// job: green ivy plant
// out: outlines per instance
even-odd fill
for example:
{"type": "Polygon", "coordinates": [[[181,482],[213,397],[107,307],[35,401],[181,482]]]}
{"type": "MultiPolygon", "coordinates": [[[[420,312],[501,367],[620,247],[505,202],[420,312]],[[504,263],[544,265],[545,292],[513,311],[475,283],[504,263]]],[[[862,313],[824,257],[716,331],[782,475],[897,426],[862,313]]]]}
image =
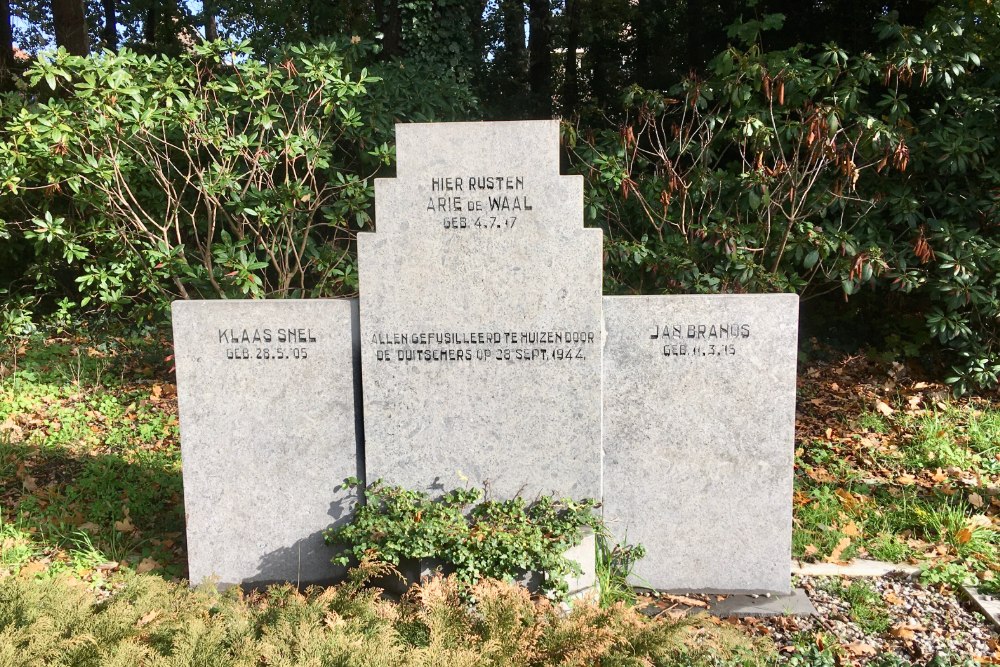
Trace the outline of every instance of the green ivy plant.
{"type": "MultiPolygon", "coordinates": [[[[520,497],[508,500],[484,500],[481,489],[455,489],[433,499],[426,493],[385,484],[379,479],[364,489],[366,503],[357,507],[351,522],[325,531],[326,542],[342,550],[332,561],[343,566],[370,556],[397,565],[406,560],[435,559],[445,570],[452,570],[460,582],[470,586],[483,578],[512,580],[526,572],[545,573],[539,591],[561,598],[567,591],[567,576],[581,574],[578,564],[566,558],[563,552],[581,542],[585,528],[598,529],[600,519],[593,511],[598,503],[589,499],[579,501],[542,496],[530,502],[520,497]]],[[[358,478],[347,478],[343,485],[349,489],[362,486],[358,478]]]]}

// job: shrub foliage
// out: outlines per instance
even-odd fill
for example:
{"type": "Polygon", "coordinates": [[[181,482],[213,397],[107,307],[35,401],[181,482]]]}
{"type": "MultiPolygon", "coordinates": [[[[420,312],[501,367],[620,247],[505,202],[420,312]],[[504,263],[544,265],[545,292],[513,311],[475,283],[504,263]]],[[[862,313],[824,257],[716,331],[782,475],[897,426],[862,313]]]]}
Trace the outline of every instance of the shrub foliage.
{"type": "Polygon", "coordinates": [[[0,115],[0,183],[7,252],[27,253],[19,275],[11,277],[26,296],[64,294],[63,308],[95,304],[115,309],[137,305],[161,308],[173,298],[280,297],[324,296],[351,293],[356,289],[353,233],[370,225],[371,175],[394,160],[391,138],[393,120],[427,120],[458,115],[472,100],[446,78],[429,87],[423,66],[382,65],[378,75],[364,66],[369,51],[364,44],[291,46],[280,62],[260,63],[246,45],[220,42],[198,45],[178,57],[142,56],[127,50],[78,58],[61,51],[37,59],[26,72],[27,90],[6,95],[0,115]]]}
{"type": "MultiPolygon", "coordinates": [[[[972,3],[964,11],[940,9],[921,31],[886,21],[879,35],[885,48],[879,52],[850,54],[834,44],[767,52],[759,47],[761,31],[781,26],[780,14],[736,24],[729,31],[738,46],[719,54],[702,76],[691,76],[667,93],[631,88],[626,95],[626,116],[618,130],[569,129],[577,169],[588,177],[588,217],[606,230],[606,292],[716,292],[796,291],[808,297],[839,290],[847,299],[865,290],[887,301],[891,292],[904,295],[902,312],[923,320],[923,331],[909,342],[936,341],[956,369],[949,380],[959,392],[995,386],[1000,372],[1000,304],[997,293],[1000,258],[1000,159],[997,116],[1000,13],[988,4],[972,3]]],[[[886,320],[896,314],[884,308],[886,320]]]]}

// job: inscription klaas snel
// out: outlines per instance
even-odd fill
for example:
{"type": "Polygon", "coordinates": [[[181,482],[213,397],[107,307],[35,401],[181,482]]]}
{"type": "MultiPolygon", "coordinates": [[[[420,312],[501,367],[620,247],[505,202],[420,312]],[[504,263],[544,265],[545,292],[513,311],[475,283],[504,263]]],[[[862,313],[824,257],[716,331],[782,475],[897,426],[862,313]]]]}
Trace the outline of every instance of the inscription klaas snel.
{"type": "Polygon", "coordinates": [[[382,362],[478,362],[497,361],[516,362],[521,361],[554,362],[585,360],[596,344],[598,338],[595,331],[537,330],[533,331],[451,332],[377,333],[372,335],[371,342],[376,349],[376,360],[382,362]]]}
{"type": "Polygon", "coordinates": [[[308,358],[310,348],[309,343],[317,343],[317,337],[311,328],[293,327],[260,327],[258,328],[233,328],[217,330],[219,344],[224,346],[226,358],[233,360],[304,360],[308,358]]]}

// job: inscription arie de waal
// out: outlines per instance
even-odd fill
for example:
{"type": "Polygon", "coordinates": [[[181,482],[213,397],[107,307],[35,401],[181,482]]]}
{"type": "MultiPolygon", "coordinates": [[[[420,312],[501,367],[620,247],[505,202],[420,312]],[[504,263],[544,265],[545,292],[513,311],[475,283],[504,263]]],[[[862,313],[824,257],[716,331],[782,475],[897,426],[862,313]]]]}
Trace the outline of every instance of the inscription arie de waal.
{"type": "Polygon", "coordinates": [[[308,358],[310,344],[318,341],[312,329],[299,327],[281,328],[262,327],[264,328],[239,328],[217,329],[218,343],[223,345],[227,359],[236,360],[303,360],[308,358]]]}
{"type": "Polygon", "coordinates": [[[428,196],[426,210],[435,213],[446,213],[441,219],[443,228],[453,230],[496,230],[513,229],[517,222],[518,215],[534,210],[525,191],[524,177],[499,175],[495,176],[473,176],[435,177],[431,179],[431,192],[428,196]]]}
{"type": "Polygon", "coordinates": [[[654,325],[650,340],[663,341],[662,355],[668,357],[730,357],[737,354],[738,348],[735,341],[750,339],[750,324],[731,323],[718,325],[714,324],[676,324],[654,325]]]}

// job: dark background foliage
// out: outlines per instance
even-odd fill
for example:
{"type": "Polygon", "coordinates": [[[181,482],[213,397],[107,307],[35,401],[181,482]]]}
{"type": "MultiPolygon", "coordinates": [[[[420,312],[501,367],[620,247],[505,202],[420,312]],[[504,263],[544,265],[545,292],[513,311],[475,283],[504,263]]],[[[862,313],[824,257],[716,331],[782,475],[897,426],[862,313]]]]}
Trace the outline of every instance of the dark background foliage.
{"type": "Polygon", "coordinates": [[[44,319],[66,322],[82,315],[126,313],[159,322],[171,297],[345,295],[355,292],[353,234],[371,223],[370,176],[393,170],[392,125],[399,120],[563,118],[566,168],[586,177],[587,224],[604,228],[607,293],[798,291],[803,297],[803,332],[868,346],[888,358],[910,357],[939,372],[960,392],[996,387],[1000,367],[997,115],[1000,14],[989,0],[902,1],[684,0],[358,0],[282,3],[255,0],[50,0],[0,0],[0,227],[0,290],[4,331],[27,331],[44,319]]]}

